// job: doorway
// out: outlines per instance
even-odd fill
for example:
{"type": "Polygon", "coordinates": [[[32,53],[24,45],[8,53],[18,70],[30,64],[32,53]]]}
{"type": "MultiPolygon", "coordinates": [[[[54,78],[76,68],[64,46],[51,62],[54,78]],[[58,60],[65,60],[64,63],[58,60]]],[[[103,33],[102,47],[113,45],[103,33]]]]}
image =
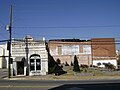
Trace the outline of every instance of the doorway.
{"type": "Polygon", "coordinates": [[[17,75],[24,75],[24,62],[22,60],[21,62],[17,62],[17,75]]]}

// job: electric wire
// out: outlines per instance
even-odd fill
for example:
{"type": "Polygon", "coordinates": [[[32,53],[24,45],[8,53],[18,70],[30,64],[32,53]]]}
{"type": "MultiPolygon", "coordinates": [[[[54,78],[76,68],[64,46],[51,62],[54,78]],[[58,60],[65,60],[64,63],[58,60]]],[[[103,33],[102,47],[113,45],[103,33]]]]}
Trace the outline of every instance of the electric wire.
{"type": "Polygon", "coordinates": [[[120,27],[120,25],[102,25],[100,26],[79,26],[67,27],[66,26],[64,27],[63,26],[59,27],[55,26],[51,27],[47,26],[43,27],[44,26],[15,26],[11,28],[99,28],[105,27],[103,28],[110,27],[120,27]]]}

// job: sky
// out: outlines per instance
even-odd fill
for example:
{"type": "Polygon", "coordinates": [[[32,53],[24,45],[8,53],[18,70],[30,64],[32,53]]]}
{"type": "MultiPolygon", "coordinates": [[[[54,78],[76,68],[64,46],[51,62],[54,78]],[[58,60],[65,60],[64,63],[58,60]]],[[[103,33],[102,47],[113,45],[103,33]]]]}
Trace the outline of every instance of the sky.
{"type": "Polygon", "coordinates": [[[13,7],[13,19],[12,24],[13,22],[12,31],[12,38],[22,38],[27,35],[30,35],[38,39],[44,37],[47,39],[51,39],[70,38],[76,38],[80,39],[93,38],[114,38],[118,40],[120,40],[120,0],[0,0],[0,40],[3,40],[8,38],[8,33],[5,28],[6,25],[9,24],[9,19],[10,7],[11,3],[13,7]]]}

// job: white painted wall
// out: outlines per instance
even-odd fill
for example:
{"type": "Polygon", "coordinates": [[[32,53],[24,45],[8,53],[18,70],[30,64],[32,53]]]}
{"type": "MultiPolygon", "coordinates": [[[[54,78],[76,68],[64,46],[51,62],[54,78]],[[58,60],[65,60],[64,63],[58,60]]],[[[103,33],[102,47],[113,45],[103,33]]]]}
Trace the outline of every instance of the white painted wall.
{"type": "Polygon", "coordinates": [[[0,68],[2,68],[2,57],[0,57],[0,68]]]}
{"type": "Polygon", "coordinates": [[[109,63],[113,64],[117,69],[117,60],[113,59],[114,60],[93,60],[93,65],[97,66],[97,63],[101,63],[101,65],[98,67],[106,67],[102,64],[104,63],[109,63]]]}
{"type": "MultiPolygon", "coordinates": [[[[36,75],[34,74],[42,75],[46,75],[48,72],[48,54],[46,49],[45,42],[44,41],[40,41],[38,42],[34,41],[30,40],[32,41],[28,41],[28,51],[29,49],[28,53],[28,57],[29,59],[31,55],[36,54],[40,55],[41,61],[41,71],[40,72],[36,72],[36,73],[30,71],[30,73],[29,71],[30,75],[36,75]]],[[[13,41],[12,44],[12,55],[13,61],[16,62],[15,59],[15,57],[20,57],[18,56],[26,57],[26,53],[25,49],[26,47],[25,42],[13,41]]],[[[13,67],[16,69],[17,69],[15,63],[14,62],[13,67]]],[[[25,65],[24,70],[24,74],[25,76],[26,67],[25,65]]],[[[28,59],[28,65],[30,61],[28,59]]]]}
{"type": "Polygon", "coordinates": [[[4,56],[8,56],[7,44],[3,44],[1,45],[0,46],[0,68],[8,68],[8,57],[1,57],[4,56]]]}

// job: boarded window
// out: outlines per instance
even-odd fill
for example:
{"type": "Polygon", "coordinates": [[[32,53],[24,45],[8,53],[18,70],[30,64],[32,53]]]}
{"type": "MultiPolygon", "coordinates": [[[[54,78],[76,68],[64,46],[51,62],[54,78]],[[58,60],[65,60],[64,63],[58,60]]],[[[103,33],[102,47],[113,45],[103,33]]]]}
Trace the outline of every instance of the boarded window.
{"type": "Polygon", "coordinates": [[[84,45],[83,48],[83,53],[87,54],[91,54],[91,45],[84,45]]]}
{"type": "Polygon", "coordinates": [[[79,45],[63,45],[62,48],[62,55],[75,55],[79,54],[79,45]]]}

